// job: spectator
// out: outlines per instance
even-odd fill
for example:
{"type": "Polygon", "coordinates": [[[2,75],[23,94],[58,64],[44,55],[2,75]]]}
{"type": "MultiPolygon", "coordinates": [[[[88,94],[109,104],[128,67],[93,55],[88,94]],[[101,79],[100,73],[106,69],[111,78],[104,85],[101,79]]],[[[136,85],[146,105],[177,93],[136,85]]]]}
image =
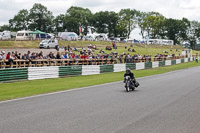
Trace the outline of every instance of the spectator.
{"type": "Polygon", "coordinates": [[[65,59],[64,54],[61,54],[61,59],[65,59]]]}
{"type": "Polygon", "coordinates": [[[22,54],[22,59],[25,60],[27,60],[27,55],[26,52],[23,56],[22,54]]]}
{"type": "Polygon", "coordinates": [[[21,57],[21,53],[18,54],[18,59],[21,59],[22,55],[21,57]]]}
{"type": "Polygon", "coordinates": [[[11,53],[9,51],[7,55],[6,54],[6,59],[9,60],[11,56],[11,53]]]}
{"type": "Polygon", "coordinates": [[[65,59],[69,58],[68,53],[66,51],[64,57],[65,59]]]}
{"type": "Polygon", "coordinates": [[[6,59],[5,52],[6,51],[1,51],[1,55],[0,58],[1,60],[5,60],[6,59]]]}
{"type": "Polygon", "coordinates": [[[61,59],[60,52],[57,52],[56,59],[61,59]]]}
{"type": "Polygon", "coordinates": [[[52,52],[50,52],[49,57],[51,59],[55,59],[54,53],[52,52]]]}
{"type": "Polygon", "coordinates": [[[65,52],[67,49],[66,45],[64,48],[65,52]]]}
{"type": "Polygon", "coordinates": [[[21,59],[20,58],[17,51],[15,51],[15,54],[14,54],[17,59],[21,59]]]}
{"type": "Polygon", "coordinates": [[[41,50],[40,53],[38,55],[39,57],[43,57],[43,52],[41,50]]]}
{"type": "Polygon", "coordinates": [[[2,53],[0,53],[0,60],[3,60],[2,53]]]}
{"type": "Polygon", "coordinates": [[[68,45],[68,52],[70,49],[70,45],[68,45]]]}
{"type": "Polygon", "coordinates": [[[26,55],[26,59],[30,60],[31,54],[31,52],[29,50],[26,55]]]}
{"type": "Polygon", "coordinates": [[[31,60],[35,60],[36,58],[36,54],[37,53],[33,52],[30,57],[31,60]]]}
{"type": "Polygon", "coordinates": [[[58,51],[59,51],[59,45],[56,45],[55,49],[58,51]]]}

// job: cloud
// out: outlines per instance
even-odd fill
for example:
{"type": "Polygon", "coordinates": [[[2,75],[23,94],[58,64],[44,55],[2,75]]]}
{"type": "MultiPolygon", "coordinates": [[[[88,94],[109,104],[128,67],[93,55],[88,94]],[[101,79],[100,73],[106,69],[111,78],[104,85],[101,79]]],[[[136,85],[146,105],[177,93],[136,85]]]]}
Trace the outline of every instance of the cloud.
{"type": "Polygon", "coordinates": [[[20,10],[25,9],[29,10],[33,7],[34,3],[40,3],[45,6],[52,12],[53,12],[54,17],[60,14],[65,14],[67,10],[68,9],[72,6],[77,6],[90,9],[93,13],[101,11],[113,11],[118,12],[122,9],[124,9],[128,8],[146,12],[155,11],[160,13],[164,15],[165,17],[170,18],[182,19],[184,17],[190,19],[188,20],[193,20],[200,21],[200,17],[198,14],[200,11],[200,1],[194,0],[30,0],[32,1],[26,0],[0,0],[0,25],[7,24],[8,24],[8,20],[13,18],[20,10]]]}

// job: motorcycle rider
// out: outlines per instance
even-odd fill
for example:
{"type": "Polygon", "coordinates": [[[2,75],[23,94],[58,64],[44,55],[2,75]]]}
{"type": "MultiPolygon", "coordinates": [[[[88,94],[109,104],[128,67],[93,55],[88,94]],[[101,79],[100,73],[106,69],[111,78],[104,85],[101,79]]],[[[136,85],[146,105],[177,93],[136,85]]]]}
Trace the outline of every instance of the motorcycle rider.
{"type": "Polygon", "coordinates": [[[124,84],[125,82],[125,78],[126,76],[130,76],[131,80],[131,82],[135,84],[136,82],[134,75],[128,67],[126,70],[126,73],[124,75],[124,84]]]}

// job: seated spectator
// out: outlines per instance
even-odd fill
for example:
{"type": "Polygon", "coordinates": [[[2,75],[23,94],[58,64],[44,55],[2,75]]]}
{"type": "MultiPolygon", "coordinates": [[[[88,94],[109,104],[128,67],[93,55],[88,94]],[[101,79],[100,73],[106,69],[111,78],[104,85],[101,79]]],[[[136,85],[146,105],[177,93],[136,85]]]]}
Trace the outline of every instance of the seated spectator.
{"type": "Polygon", "coordinates": [[[79,52],[75,46],[73,49],[73,50],[79,52]]]}
{"type": "Polygon", "coordinates": [[[6,51],[1,51],[0,60],[5,60],[6,59],[5,52],[6,51]]]}
{"type": "Polygon", "coordinates": [[[34,51],[33,54],[32,52],[30,59],[31,57],[31,61],[32,59],[35,60],[36,59],[36,55],[34,51]]]}
{"type": "Polygon", "coordinates": [[[2,53],[0,53],[0,60],[3,60],[2,53]]]}
{"type": "Polygon", "coordinates": [[[18,54],[18,59],[21,59],[22,55],[21,57],[21,53],[18,54]]]}
{"type": "Polygon", "coordinates": [[[132,52],[136,52],[133,48],[132,51],[132,52]]]}
{"type": "Polygon", "coordinates": [[[125,43],[125,49],[127,49],[127,45],[125,43]]]}
{"type": "Polygon", "coordinates": [[[109,46],[106,46],[106,50],[111,50],[113,49],[109,46]]]}
{"type": "Polygon", "coordinates": [[[61,59],[60,52],[58,50],[56,57],[56,59],[61,59]]]}
{"type": "Polygon", "coordinates": [[[54,53],[52,52],[51,51],[49,55],[50,59],[55,59],[54,53]]]}
{"type": "Polygon", "coordinates": [[[69,58],[68,54],[69,53],[65,52],[64,57],[65,59],[69,58]]]}
{"type": "Polygon", "coordinates": [[[92,48],[96,50],[97,50],[97,48],[95,44],[92,48]]]}
{"type": "Polygon", "coordinates": [[[15,58],[20,59],[20,58],[17,51],[15,51],[15,58]]]}
{"type": "Polygon", "coordinates": [[[9,60],[11,56],[11,53],[9,51],[8,54],[6,56],[6,60],[9,60]]]}

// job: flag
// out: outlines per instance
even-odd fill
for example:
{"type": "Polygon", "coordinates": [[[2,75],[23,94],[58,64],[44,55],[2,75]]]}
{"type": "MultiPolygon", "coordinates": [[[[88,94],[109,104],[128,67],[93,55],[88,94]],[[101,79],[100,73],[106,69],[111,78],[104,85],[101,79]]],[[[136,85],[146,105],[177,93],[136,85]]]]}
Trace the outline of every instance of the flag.
{"type": "Polygon", "coordinates": [[[79,25],[79,32],[80,34],[82,30],[81,29],[81,25],[79,25]]]}

